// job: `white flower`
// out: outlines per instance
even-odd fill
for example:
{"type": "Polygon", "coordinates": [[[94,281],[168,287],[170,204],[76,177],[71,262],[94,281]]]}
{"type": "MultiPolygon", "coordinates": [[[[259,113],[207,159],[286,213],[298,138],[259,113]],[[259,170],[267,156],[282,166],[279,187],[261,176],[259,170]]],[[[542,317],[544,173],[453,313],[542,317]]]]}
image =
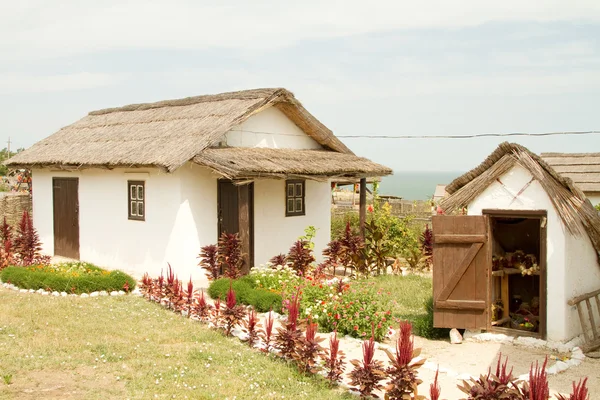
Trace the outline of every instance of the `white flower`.
{"type": "Polygon", "coordinates": [[[318,315],[314,315],[313,317],[314,319],[318,319],[320,317],[318,315]]]}

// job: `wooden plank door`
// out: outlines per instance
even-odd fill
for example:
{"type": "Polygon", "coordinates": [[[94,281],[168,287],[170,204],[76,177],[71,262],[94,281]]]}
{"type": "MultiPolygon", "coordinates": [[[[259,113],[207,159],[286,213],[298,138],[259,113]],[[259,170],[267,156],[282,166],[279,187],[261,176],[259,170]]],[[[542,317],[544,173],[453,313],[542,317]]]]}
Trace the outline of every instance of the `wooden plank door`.
{"type": "Polygon", "coordinates": [[[248,273],[254,262],[254,212],[253,208],[254,202],[254,187],[253,183],[242,185],[236,185],[232,182],[227,180],[218,180],[218,233],[220,237],[223,232],[232,233],[238,233],[242,244],[243,261],[242,270],[243,273],[248,273]]]}
{"type": "Polygon", "coordinates": [[[433,216],[432,223],[434,240],[433,251],[433,285],[434,307],[434,327],[473,329],[484,329],[488,327],[488,275],[491,268],[491,259],[488,243],[488,221],[486,216],[433,216]]]}
{"type": "Polygon", "coordinates": [[[54,234],[54,255],[77,259],[80,257],[79,244],[79,214],[78,191],[78,178],[53,178],[53,212],[54,234]]]}

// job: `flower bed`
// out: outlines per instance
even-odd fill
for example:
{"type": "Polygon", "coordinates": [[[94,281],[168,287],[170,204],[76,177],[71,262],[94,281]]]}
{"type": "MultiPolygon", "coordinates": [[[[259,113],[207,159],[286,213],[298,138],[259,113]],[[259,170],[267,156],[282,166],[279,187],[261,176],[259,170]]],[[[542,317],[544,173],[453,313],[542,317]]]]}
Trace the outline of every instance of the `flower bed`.
{"type": "Polygon", "coordinates": [[[136,282],[132,277],[118,270],[108,271],[89,263],[81,262],[72,262],[47,265],[32,265],[25,267],[10,266],[0,272],[0,279],[4,282],[11,283],[23,289],[44,290],[79,294],[100,291],[129,291],[135,288],[136,282]]]}

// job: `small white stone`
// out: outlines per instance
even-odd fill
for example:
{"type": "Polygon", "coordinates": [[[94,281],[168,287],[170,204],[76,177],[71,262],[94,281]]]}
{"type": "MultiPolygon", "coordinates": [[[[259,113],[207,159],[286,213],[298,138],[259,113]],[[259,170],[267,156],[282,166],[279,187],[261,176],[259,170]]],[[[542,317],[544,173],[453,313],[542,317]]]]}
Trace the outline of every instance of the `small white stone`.
{"type": "Polygon", "coordinates": [[[452,328],[450,332],[450,338],[451,344],[461,344],[462,342],[462,337],[458,330],[456,328],[452,328]]]}
{"type": "Polygon", "coordinates": [[[118,291],[118,295],[121,296],[127,294],[125,292],[121,290],[122,291],[118,291]]]}
{"type": "Polygon", "coordinates": [[[569,367],[570,366],[566,363],[562,361],[557,361],[555,365],[557,372],[558,373],[562,372],[568,369],[569,367]]]}
{"type": "Polygon", "coordinates": [[[558,370],[556,366],[557,365],[554,365],[546,369],[547,374],[552,375],[553,375],[557,374],[558,370]]]}
{"type": "Polygon", "coordinates": [[[12,285],[11,289],[17,291],[21,290],[16,286],[12,285]]]}
{"type": "Polygon", "coordinates": [[[118,292],[116,291],[112,291],[111,293],[110,291],[110,296],[117,296],[118,294],[118,292]]]}
{"type": "Polygon", "coordinates": [[[567,359],[566,364],[570,367],[574,367],[580,365],[582,362],[582,360],[573,358],[568,360],[567,359]]]}
{"type": "Polygon", "coordinates": [[[46,291],[44,291],[40,293],[44,296],[46,296],[50,294],[50,293],[46,291]]]}
{"type": "Polygon", "coordinates": [[[52,296],[60,296],[60,293],[56,291],[53,291],[52,294],[52,296]]]}
{"type": "Polygon", "coordinates": [[[99,292],[93,292],[89,294],[89,297],[97,297],[99,296],[99,292]]]}
{"type": "Polygon", "coordinates": [[[29,293],[35,293],[35,290],[33,289],[29,289],[29,293]]]}
{"type": "Polygon", "coordinates": [[[30,292],[26,289],[20,289],[19,292],[23,293],[27,293],[30,292]]]}
{"type": "Polygon", "coordinates": [[[571,356],[573,359],[584,360],[586,356],[585,355],[582,350],[578,347],[574,347],[576,348],[573,348],[571,356]]]}
{"type": "Polygon", "coordinates": [[[38,289],[36,292],[40,294],[44,292],[44,290],[42,289],[38,289]]]}
{"type": "Polygon", "coordinates": [[[79,296],[82,298],[86,298],[90,297],[90,295],[86,293],[84,293],[79,296]]]}
{"type": "Polygon", "coordinates": [[[67,297],[69,295],[65,292],[62,292],[59,294],[63,297],[67,297]]]}
{"type": "Polygon", "coordinates": [[[101,296],[108,296],[108,292],[106,291],[100,291],[99,294],[101,296]]]}

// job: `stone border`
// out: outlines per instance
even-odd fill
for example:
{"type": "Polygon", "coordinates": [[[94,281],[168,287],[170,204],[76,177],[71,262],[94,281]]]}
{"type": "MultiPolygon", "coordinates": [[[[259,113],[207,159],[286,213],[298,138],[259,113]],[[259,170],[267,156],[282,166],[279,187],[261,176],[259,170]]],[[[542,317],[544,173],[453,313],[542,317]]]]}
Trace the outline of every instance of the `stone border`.
{"type": "MultiPolygon", "coordinates": [[[[87,298],[91,297],[118,296],[123,296],[129,294],[124,291],[111,291],[110,293],[106,291],[98,291],[90,293],[74,294],[69,294],[65,292],[61,292],[55,291],[51,292],[41,289],[36,290],[32,289],[22,289],[15,285],[8,283],[2,283],[2,287],[22,293],[34,293],[39,294],[44,296],[65,297],[74,297],[87,298]]],[[[142,296],[141,292],[137,286],[132,292],[128,293],[135,296],[142,296]]]]}

